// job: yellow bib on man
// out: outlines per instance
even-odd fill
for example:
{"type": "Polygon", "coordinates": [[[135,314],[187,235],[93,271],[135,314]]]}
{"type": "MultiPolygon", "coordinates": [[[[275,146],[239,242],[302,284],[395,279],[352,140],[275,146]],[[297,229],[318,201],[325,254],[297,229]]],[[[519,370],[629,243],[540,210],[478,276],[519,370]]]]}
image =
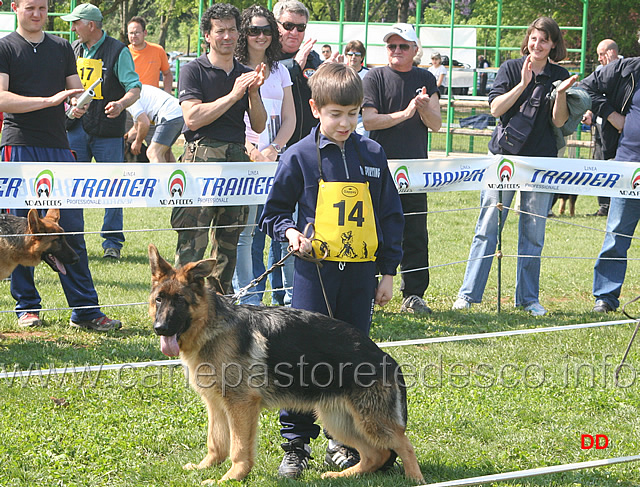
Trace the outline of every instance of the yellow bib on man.
{"type": "MultiPolygon", "coordinates": [[[[96,81],[102,77],[103,63],[101,59],[80,58],[77,59],[77,71],[85,90],[89,89],[93,84],[96,81]]],[[[103,99],[102,92],[102,82],[94,90],[94,99],[103,99]]]]}

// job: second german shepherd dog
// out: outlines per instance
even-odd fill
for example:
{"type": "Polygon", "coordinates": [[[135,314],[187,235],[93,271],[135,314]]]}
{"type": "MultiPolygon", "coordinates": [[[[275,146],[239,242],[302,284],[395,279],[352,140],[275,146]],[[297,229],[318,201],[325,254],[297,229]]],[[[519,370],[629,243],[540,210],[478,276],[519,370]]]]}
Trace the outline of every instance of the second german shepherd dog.
{"type": "Polygon", "coordinates": [[[230,300],[217,294],[204,282],[215,266],[215,259],[204,260],[175,269],[161,255],[152,243],[149,248],[152,283],[149,309],[164,355],[179,355],[187,370],[192,387],[200,394],[208,409],[207,454],[199,464],[186,464],[186,469],[203,469],[222,462],[231,454],[232,465],[220,481],[247,477],[255,462],[259,413],[262,408],[286,408],[299,411],[314,411],[333,438],[358,450],[361,458],[358,464],[340,472],[325,472],[323,478],[355,475],[377,471],[396,453],[400,456],[407,476],[416,481],[423,480],[413,447],[405,433],[407,422],[406,389],[401,371],[395,360],[352,326],[321,314],[286,307],[274,308],[232,304],[230,300]]]}
{"type": "Polygon", "coordinates": [[[29,266],[37,266],[43,259],[54,271],[66,274],[65,264],[75,264],[78,260],[78,256],[68,243],[63,235],[64,231],[58,224],[60,213],[60,209],[49,209],[43,219],[39,217],[37,210],[31,208],[26,218],[7,214],[0,215],[0,279],[7,278],[18,265],[29,266]],[[36,235],[38,234],[58,234],[56,235],[36,235]]]}

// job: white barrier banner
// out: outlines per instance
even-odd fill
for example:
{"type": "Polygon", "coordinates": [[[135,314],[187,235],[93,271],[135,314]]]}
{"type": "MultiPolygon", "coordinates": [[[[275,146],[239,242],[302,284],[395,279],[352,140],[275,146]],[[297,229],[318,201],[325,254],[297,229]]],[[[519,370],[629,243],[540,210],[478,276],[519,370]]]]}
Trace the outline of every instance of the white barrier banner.
{"type": "Polygon", "coordinates": [[[631,162],[573,159],[547,158],[510,156],[501,156],[495,167],[488,170],[486,174],[485,183],[488,189],[516,190],[553,193],[636,198],[640,197],[640,164],[631,162]]]}
{"type": "Polygon", "coordinates": [[[276,163],[231,163],[174,163],[170,164],[124,163],[2,163],[0,174],[0,207],[7,208],[55,207],[66,208],[126,207],[220,206],[263,204],[272,184],[276,163]]]}
{"type": "MultiPolygon", "coordinates": [[[[264,202],[273,182],[276,164],[236,162],[222,163],[166,163],[161,164],[129,163],[2,163],[0,173],[0,208],[58,207],[63,208],[128,207],[225,206],[260,204],[264,202]]],[[[640,163],[609,161],[509,156],[488,156],[480,157],[389,161],[389,168],[400,193],[417,193],[495,189],[535,191],[635,198],[640,197],[640,163]]]]}
{"type": "Polygon", "coordinates": [[[400,193],[413,193],[480,190],[484,188],[485,174],[500,161],[501,156],[431,159],[403,160],[390,160],[388,164],[394,181],[400,193]]]}

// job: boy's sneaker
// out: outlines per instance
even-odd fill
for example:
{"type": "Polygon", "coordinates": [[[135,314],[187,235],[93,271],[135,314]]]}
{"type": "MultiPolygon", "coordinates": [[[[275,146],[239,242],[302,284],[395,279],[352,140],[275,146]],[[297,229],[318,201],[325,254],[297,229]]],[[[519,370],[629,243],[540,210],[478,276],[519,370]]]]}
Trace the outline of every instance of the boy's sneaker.
{"type": "Polygon", "coordinates": [[[528,312],[533,316],[544,316],[547,312],[547,311],[539,302],[535,302],[525,307],[524,310],[528,312]]]}
{"type": "Polygon", "coordinates": [[[122,325],[121,321],[113,319],[109,319],[107,316],[103,316],[92,320],[84,321],[76,321],[70,320],[70,325],[77,328],[90,329],[96,331],[105,332],[107,331],[120,329],[122,325]]]}
{"type": "Polygon", "coordinates": [[[18,321],[19,326],[24,327],[34,327],[42,325],[42,321],[37,313],[26,312],[19,316],[18,321]]]}
{"type": "Polygon", "coordinates": [[[592,311],[594,312],[601,313],[607,313],[615,311],[608,303],[602,300],[597,300],[594,307],[592,311]]]}
{"type": "Polygon", "coordinates": [[[470,309],[472,304],[468,301],[464,299],[459,297],[454,303],[452,307],[452,310],[461,310],[470,309]]]}
{"type": "Polygon", "coordinates": [[[420,297],[416,295],[412,295],[404,298],[401,308],[401,312],[406,312],[418,314],[429,314],[433,312],[426,304],[424,300],[420,297]]]}
{"type": "Polygon", "coordinates": [[[330,439],[326,451],[325,464],[338,469],[343,470],[352,467],[360,462],[360,456],[357,450],[337,442],[334,440],[330,439]]]}
{"type": "Polygon", "coordinates": [[[311,457],[311,449],[309,445],[305,443],[303,439],[297,438],[281,445],[285,453],[278,470],[278,476],[286,478],[296,479],[301,476],[304,471],[308,466],[308,462],[311,457]]]}

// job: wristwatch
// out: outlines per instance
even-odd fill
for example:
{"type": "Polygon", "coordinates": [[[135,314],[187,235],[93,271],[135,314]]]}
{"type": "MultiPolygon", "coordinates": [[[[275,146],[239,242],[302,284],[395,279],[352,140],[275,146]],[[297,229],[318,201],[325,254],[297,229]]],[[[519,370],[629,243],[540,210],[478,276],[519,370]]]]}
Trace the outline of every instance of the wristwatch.
{"type": "Polygon", "coordinates": [[[278,144],[274,142],[273,141],[270,145],[275,149],[278,154],[281,154],[282,152],[282,147],[278,144]]]}

